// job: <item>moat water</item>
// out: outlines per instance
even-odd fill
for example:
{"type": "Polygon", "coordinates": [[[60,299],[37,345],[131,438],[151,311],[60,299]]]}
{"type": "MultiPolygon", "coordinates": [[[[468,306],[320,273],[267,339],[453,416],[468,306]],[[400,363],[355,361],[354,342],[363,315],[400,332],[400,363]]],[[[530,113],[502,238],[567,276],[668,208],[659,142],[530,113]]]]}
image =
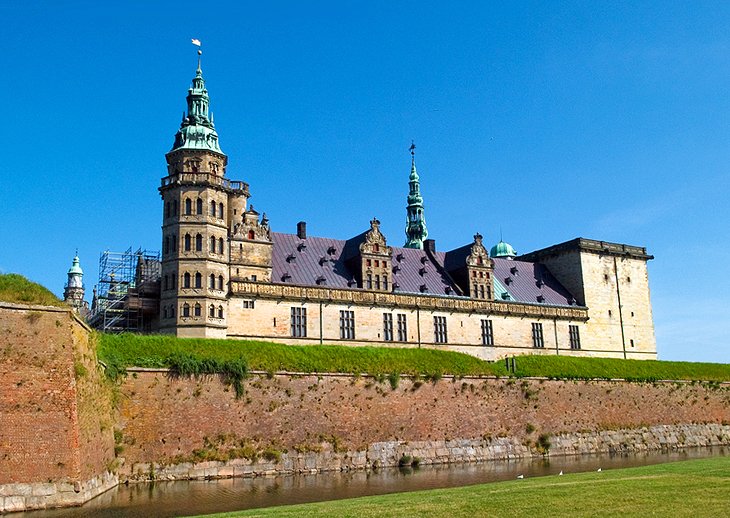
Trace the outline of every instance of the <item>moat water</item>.
{"type": "Polygon", "coordinates": [[[344,472],[203,481],[187,481],[144,483],[121,485],[76,508],[26,512],[9,515],[25,518],[48,518],[87,517],[103,518],[174,517],[359,497],[363,496],[461,486],[514,479],[519,475],[529,478],[557,475],[561,471],[569,473],[616,469],[692,459],[730,455],[730,448],[714,447],[710,448],[694,448],[677,451],[624,455],[591,455],[485,462],[468,464],[427,466],[416,469],[385,468],[372,471],[344,472]]]}

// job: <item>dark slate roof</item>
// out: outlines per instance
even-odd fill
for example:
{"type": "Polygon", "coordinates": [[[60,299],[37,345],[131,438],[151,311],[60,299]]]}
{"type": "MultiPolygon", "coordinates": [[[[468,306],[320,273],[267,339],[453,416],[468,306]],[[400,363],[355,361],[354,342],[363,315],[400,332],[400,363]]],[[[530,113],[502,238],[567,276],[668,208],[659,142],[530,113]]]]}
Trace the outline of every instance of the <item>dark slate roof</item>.
{"type": "MultiPolygon", "coordinates": [[[[272,232],[273,252],[272,283],[357,289],[354,272],[347,266],[347,260],[357,255],[359,245],[364,239],[364,234],[345,240],[316,237],[298,238],[297,235],[272,232]]],[[[464,254],[465,247],[449,252],[435,252],[431,256],[424,250],[392,247],[391,283],[395,285],[394,291],[404,293],[421,293],[437,296],[456,296],[459,290],[444,270],[444,263],[464,254]]],[[[573,297],[550,273],[543,264],[494,258],[494,276],[510,293],[512,301],[527,303],[542,303],[550,305],[569,305],[573,297]],[[516,272],[510,271],[513,267],[517,268],[516,272]],[[537,299],[541,295],[542,301],[537,299]]]]}
{"type": "Polygon", "coordinates": [[[494,258],[494,276],[508,291],[514,300],[518,302],[535,303],[540,302],[549,305],[571,305],[573,297],[552,275],[544,264],[498,258],[494,258]],[[537,299],[542,295],[542,300],[537,299]]]}

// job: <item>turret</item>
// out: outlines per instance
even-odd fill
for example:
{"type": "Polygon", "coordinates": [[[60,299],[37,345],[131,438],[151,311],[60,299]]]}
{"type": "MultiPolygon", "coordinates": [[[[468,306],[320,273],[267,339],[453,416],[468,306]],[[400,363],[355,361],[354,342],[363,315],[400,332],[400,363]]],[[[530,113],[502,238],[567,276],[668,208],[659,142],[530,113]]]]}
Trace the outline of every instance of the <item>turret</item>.
{"type": "Polygon", "coordinates": [[[423,243],[429,235],[426,226],[423,201],[420,191],[420,180],[416,169],[415,160],[415,150],[416,146],[412,143],[410,150],[412,157],[412,165],[409,180],[409,194],[407,198],[407,218],[405,232],[407,237],[404,247],[409,248],[423,249],[423,243]]]}
{"type": "Polygon", "coordinates": [[[64,301],[71,306],[78,312],[85,312],[87,308],[87,304],[84,300],[83,271],[80,266],[79,256],[77,252],[67,273],[67,281],[64,287],[64,301]]]}

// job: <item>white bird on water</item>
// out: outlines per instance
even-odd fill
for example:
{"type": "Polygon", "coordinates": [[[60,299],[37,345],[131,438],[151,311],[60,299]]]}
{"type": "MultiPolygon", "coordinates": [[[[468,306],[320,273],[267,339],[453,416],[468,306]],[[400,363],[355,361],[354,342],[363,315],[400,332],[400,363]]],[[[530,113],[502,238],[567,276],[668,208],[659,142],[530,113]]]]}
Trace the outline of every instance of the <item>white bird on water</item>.
{"type": "Polygon", "coordinates": [[[519,479],[524,479],[524,475],[522,474],[521,474],[516,477],[519,479]]]}

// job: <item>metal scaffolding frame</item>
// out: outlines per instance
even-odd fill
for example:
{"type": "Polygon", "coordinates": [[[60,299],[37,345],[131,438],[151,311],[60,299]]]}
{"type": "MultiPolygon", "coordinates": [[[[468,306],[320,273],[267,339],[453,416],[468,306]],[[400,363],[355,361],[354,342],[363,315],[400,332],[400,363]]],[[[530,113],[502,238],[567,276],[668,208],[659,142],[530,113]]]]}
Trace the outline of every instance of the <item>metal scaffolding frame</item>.
{"type": "Polygon", "coordinates": [[[135,251],[131,247],[124,252],[113,252],[106,250],[100,254],[99,265],[99,280],[95,290],[95,295],[90,322],[93,327],[109,333],[134,332],[143,332],[149,328],[150,313],[156,313],[158,303],[161,257],[159,252],[139,249],[135,251]]]}

